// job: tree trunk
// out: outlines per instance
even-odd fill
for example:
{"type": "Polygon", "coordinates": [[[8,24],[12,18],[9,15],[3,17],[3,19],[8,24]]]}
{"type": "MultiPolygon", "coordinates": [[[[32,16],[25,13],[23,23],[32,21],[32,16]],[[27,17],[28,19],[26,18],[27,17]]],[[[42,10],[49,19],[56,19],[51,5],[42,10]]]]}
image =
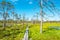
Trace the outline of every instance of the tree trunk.
{"type": "Polygon", "coordinates": [[[43,23],[43,13],[42,15],[43,11],[43,6],[42,8],[43,4],[42,6],[42,0],[41,1],[40,5],[41,3],[41,9],[40,13],[41,17],[40,29],[40,33],[42,34],[42,33],[43,29],[42,31],[43,23]]]}
{"type": "Polygon", "coordinates": [[[4,15],[3,19],[4,18],[3,23],[3,27],[5,30],[6,24],[6,17],[4,15]]]}
{"type": "Polygon", "coordinates": [[[6,20],[4,20],[3,23],[3,27],[5,30],[6,24],[6,20]]]}

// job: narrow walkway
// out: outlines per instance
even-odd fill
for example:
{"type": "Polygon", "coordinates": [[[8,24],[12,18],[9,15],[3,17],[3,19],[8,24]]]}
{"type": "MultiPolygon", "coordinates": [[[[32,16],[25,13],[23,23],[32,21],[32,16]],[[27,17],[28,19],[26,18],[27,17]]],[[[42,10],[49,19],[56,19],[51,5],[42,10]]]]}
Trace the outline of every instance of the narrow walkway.
{"type": "Polygon", "coordinates": [[[26,32],[25,32],[23,40],[28,40],[28,26],[26,29],[26,32]]]}

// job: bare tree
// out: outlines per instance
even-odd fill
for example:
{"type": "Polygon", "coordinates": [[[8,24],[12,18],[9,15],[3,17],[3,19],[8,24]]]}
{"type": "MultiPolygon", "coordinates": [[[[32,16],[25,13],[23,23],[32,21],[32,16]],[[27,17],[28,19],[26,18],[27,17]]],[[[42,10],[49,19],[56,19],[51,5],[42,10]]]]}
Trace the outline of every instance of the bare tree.
{"type": "Polygon", "coordinates": [[[3,25],[4,29],[6,26],[6,21],[9,16],[10,11],[15,7],[9,2],[6,2],[6,0],[2,0],[2,2],[0,2],[0,9],[2,13],[3,19],[4,20],[3,25]]]}
{"type": "Polygon", "coordinates": [[[25,13],[24,13],[22,18],[22,22],[24,22],[22,24],[24,28],[25,20],[25,13]]]}
{"type": "Polygon", "coordinates": [[[20,16],[17,12],[15,15],[16,23],[19,23],[21,19],[21,14],[20,16]]]}
{"type": "MultiPolygon", "coordinates": [[[[55,4],[50,0],[35,0],[39,2],[38,3],[40,6],[39,5],[40,9],[40,14],[41,18],[40,29],[40,33],[42,33],[43,29],[42,30],[43,26],[43,20],[45,14],[46,16],[46,11],[44,11],[44,7],[45,8],[53,14],[53,16],[56,14],[54,14],[56,7],[55,9],[55,4]]],[[[48,16],[48,15],[47,14],[47,16],[48,16]]]]}

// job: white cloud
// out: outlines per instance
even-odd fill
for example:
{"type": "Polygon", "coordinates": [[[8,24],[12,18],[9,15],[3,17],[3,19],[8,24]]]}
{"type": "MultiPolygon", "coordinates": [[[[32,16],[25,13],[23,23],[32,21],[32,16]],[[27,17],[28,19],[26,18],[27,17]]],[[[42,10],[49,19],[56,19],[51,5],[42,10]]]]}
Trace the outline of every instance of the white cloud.
{"type": "Polygon", "coordinates": [[[29,2],[29,4],[33,4],[33,2],[29,2]]]}
{"type": "Polygon", "coordinates": [[[17,2],[19,0],[10,0],[13,2],[17,2]]]}

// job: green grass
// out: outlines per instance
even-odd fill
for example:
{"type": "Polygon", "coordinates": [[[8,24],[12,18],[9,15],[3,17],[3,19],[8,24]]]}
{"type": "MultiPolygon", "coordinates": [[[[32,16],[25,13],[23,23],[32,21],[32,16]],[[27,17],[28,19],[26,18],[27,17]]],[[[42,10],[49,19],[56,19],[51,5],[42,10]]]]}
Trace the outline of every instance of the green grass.
{"type": "Polygon", "coordinates": [[[0,40],[19,40],[23,38],[26,27],[26,26],[25,24],[23,28],[22,25],[14,25],[11,27],[6,27],[4,30],[1,26],[0,29],[1,27],[0,32],[0,40]]]}
{"type": "Polygon", "coordinates": [[[60,33],[60,30],[48,30],[46,31],[41,34],[39,32],[35,31],[30,33],[29,36],[31,37],[28,37],[33,39],[31,40],[60,40],[60,35],[59,37],[60,33]]]}
{"type": "Polygon", "coordinates": [[[53,26],[56,27],[60,27],[60,23],[43,23],[43,32],[44,33],[40,34],[40,25],[38,24],[34,24],[29,27],[29,39],[36,40],[60,40],[60,35],[59,37],[60,33],[60,30],[57,30],[49,27],[53,26]]]}
{"type": "MultiPolygon", "coordinates": [[[[40,24],[39,23],[35,24],[33,24],[29,23],[30,27],[29,25],[29,40],[31,39],[34,40],[60,40],[60,35],[59,37],[60,33],[60,30],[54,29],[54,27],[60,28],[58,27],[60,27],[60,23],[58,22],[59,23],[54,22],[50,23],[49,22],[45,22],[44,24],[43,22],[43,32],[44,33],[40,34],[40,24]]],[[[24,25],[24,27],[20,24],[15,24],[11,26],[7,26],[5,29],[5,31],[1,26],[0,29],[0,40],[22,40],[23,37],[26,29],[26,25],[24,25]]]]}

